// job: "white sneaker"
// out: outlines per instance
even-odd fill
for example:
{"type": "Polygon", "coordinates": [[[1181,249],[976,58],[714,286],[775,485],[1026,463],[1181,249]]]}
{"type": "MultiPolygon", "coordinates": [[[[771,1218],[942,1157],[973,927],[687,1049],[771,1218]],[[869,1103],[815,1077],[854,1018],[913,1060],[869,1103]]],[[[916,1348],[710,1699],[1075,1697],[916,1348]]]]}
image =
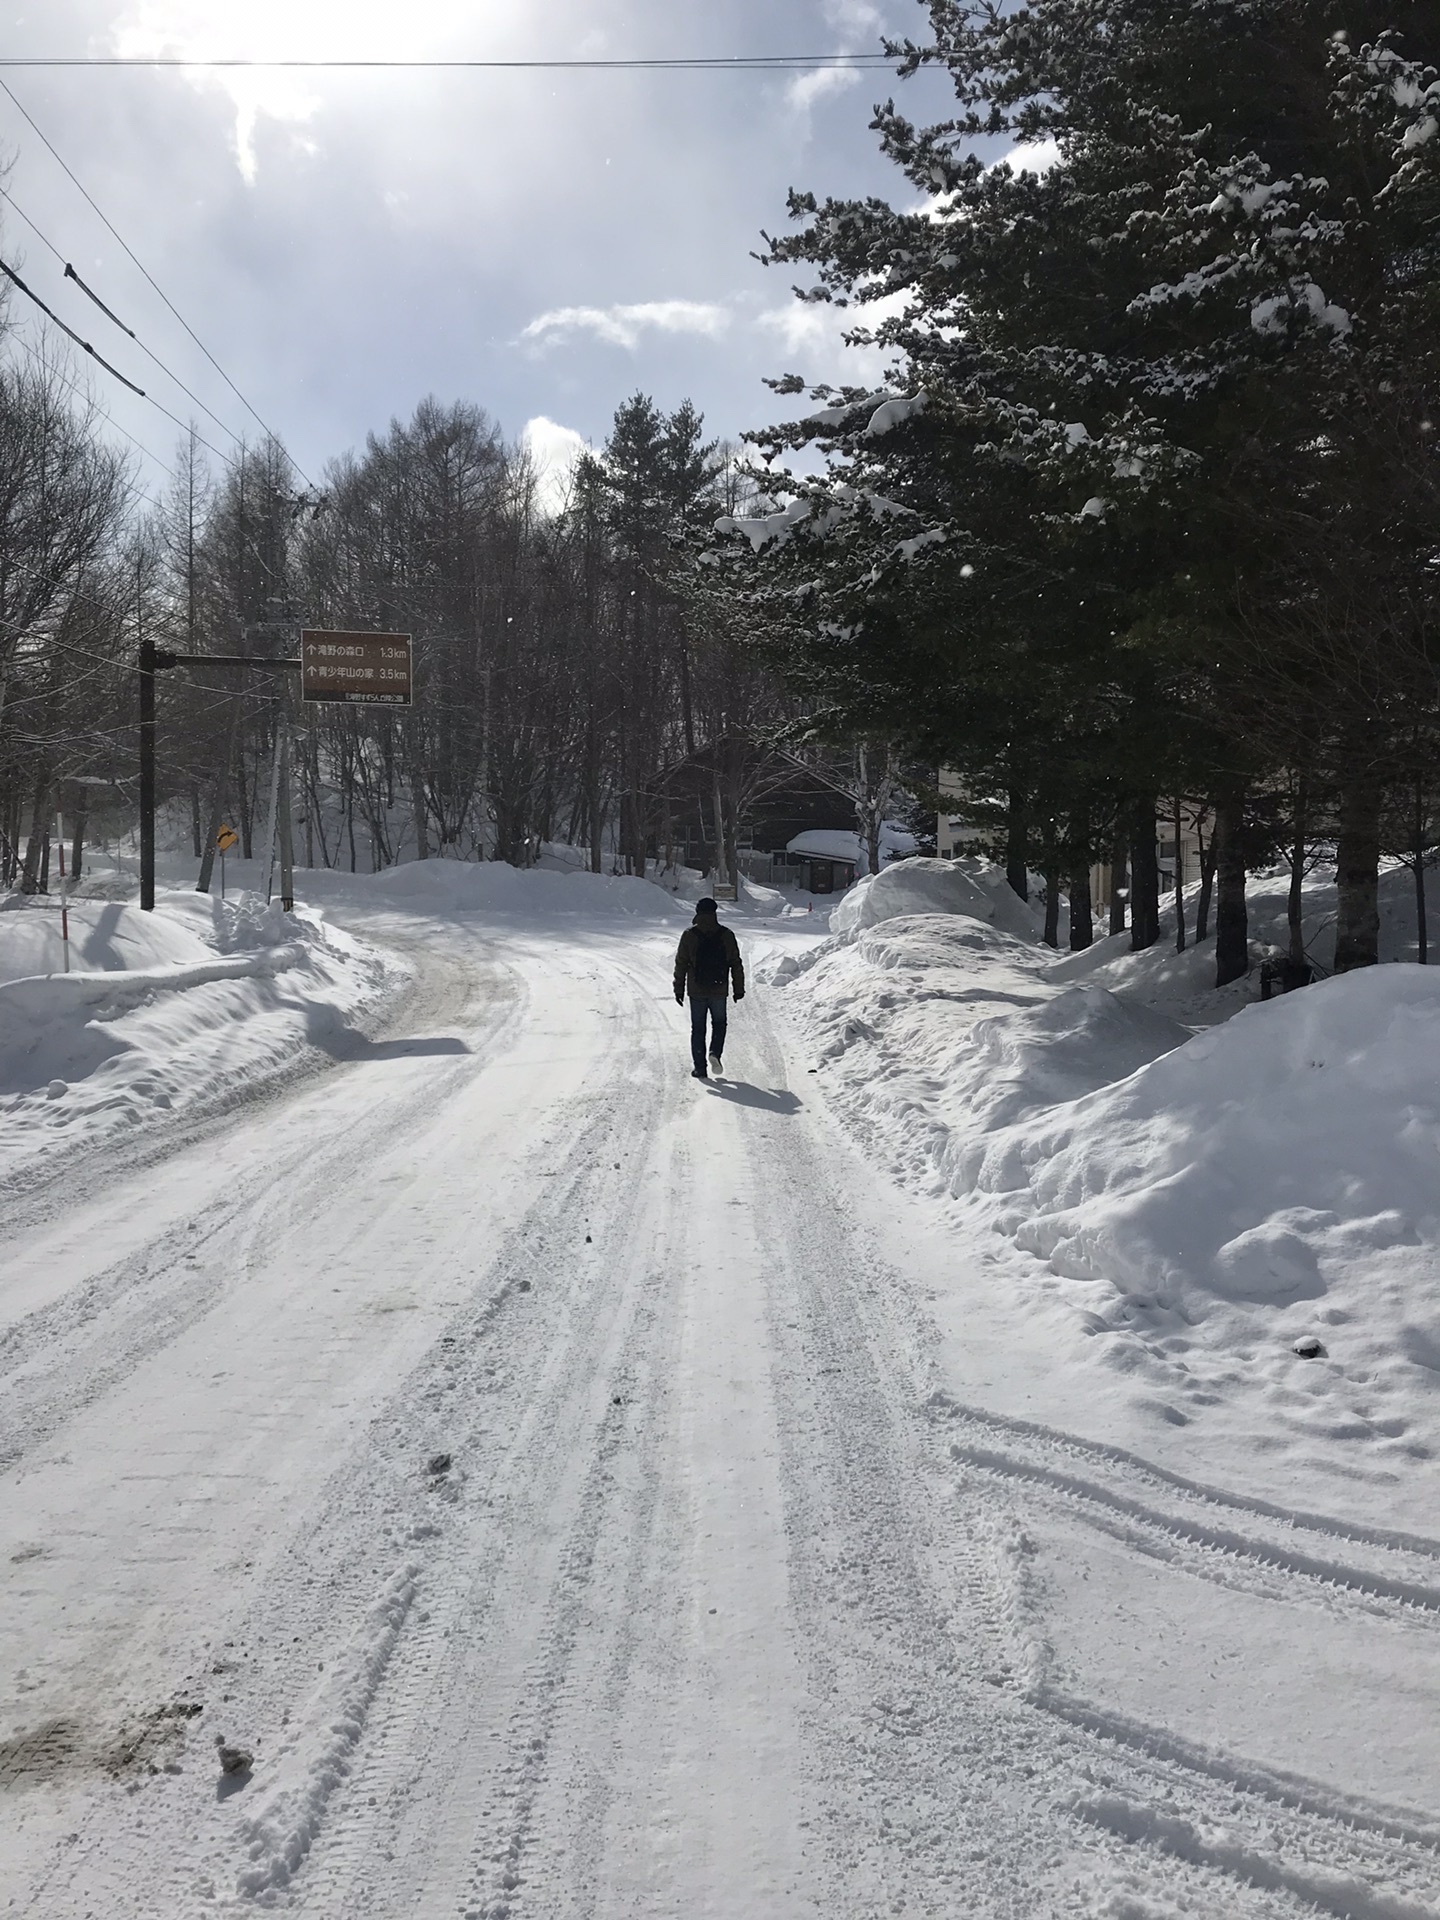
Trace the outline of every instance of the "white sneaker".
{"type": "Polygon", "coordinates": [[[712,1073],[718,1076],[723,1072],[722,1057],[712,1051],[709,1055],[709,1066],[712,1073]]]}

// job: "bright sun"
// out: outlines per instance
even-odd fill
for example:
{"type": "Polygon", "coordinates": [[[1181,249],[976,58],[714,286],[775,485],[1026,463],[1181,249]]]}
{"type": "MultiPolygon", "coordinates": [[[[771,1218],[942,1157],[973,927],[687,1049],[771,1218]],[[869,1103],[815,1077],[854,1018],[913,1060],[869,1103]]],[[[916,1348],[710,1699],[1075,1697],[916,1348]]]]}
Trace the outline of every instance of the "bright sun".
{"type": "MultiPolygon", "coordinates": [[[[111,50],[127,56],[274,59],[407,59],[484,54],[502,58],[535,50],[535,9],[517,0],[410,0],[402,7],[379,0],[133,0],[119,7],[107,37],[111,50]]],[[[323,102],[326,79],[322,73],[275,70],[195,70],[190,78],[195,86],[224,92],[234,104],[236,157],[247,180],[256,173],[255,131],[261,115],[296,127],[312,119],[323,102]]]]}

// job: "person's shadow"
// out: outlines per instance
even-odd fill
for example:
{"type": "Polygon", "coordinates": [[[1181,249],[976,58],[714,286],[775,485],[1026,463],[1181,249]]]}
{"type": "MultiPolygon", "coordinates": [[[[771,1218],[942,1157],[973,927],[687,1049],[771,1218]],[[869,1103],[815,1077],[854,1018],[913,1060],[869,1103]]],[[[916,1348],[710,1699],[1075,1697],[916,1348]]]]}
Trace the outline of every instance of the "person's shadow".
{"type": "Polygon", "coordinates": [[[803,1105],[798,1096],[786,1089],[765,1090],[742,1082],[730,1081],[709,1081],[708,1086],[711,1094],[735,1103],[777,1114],[792,1115],[803,1105]]]}
{"type": "Polygon", "coordinates": [[[374,1041],[344,1023],[330,1010],[312,1005],[306,1011],[306,1036],[309,1043],[339,1062],[376,1061],[420,1056],[467,1055],[471,1050],[464,1040],[454,1036],[420,1036],[374,1041]]]}

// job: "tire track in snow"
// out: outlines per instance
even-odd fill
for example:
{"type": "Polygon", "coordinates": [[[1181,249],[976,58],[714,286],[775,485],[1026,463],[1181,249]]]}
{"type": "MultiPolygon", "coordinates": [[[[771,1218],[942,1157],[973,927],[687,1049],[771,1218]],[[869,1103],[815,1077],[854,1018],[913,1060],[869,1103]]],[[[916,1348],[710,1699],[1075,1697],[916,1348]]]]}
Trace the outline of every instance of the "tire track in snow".
{"type": "MultiPolygon", "coordinates": [[[[305,1856],[333,1817],[332,1801],[365,1756],[377,1693],[396,1654],[409,1649],[436,1585],[427,1563],[442,1549],[456,1509],[472,1490],[478,1505],[500,1501],[534,1431],[496,1429],[496,1415],[512,1407],[511,1388],[553,1365],[549,1340],[518,1307],[559,1300],[556,1264],[573,1264],[588,1214],[601,1211],[601,1189],[615,1186],[610,1162],[627,1152],[632,1117],[609,1089],[547,1110],[528,1155],[536,1197],[477,1275],[469,1300],[438,1329],[433,1346],[368,1421],[354,1449],[318,1488],[289,1547],[279,1555],[267,1590],[242,1589],[240,1604],[212,1625],[211,1643],[243,1650],[226,1667],[252,1665],[218,1685],[234,1689],[228,1703],[208,1712],[201,1733],[220,1725],[258,1755],[255,1778],[246,1796],[211,1819],[195,1812],[193,1790],[165,1779],[151,1782],[121,1837],[102,1805],[43,1877],[45,1920],[102,1908],[126,1913],[148,1898],[156,1914],[189,1911],[200,1895],[207,1911],[227,1910],[224,1888],[248,1872],[263,1899],[292,1899],[307,1888],[305,1856]],[[378,1640],[365,1624],[363,1595],[383,1588],[380,1570],[399,1553],[405,1624],[380,1622],[383,1658],[371,1661],[378,1640]],[[362,1675],[348,1690],[343,1741],[332,1733],[334,1678],[315,1686],[315,1651],[327,1651],[324,1667],[362,1675]],[[454,1454],[455,1472],[441,1486],[424,1475],[424,1461],[443,1446],[454,1454]],[[265,1795],[268,1782],[283,1798],[259,1824],[244,1818],[246,1801],[265,1795]],[[271,1780],[268,1767],[283,1747],[288,1753],[284,1786],[271,1780]],[[406,1558],[420,1568],[412,1604],[406,1558]],[[543,1177],[559,1162],[566,1170],[554,1188],[543,1177]],[[345,1637],[359,1595],[361,1618],[345,1637]]],[[[570,1307],[590,1311],[594,1261],[572,1276],[570,1307]]],[[[379,1594],[378,1614],[392,1613],[397,1591],[394,1582],[379,1594]]],[[[375,1124],[394,1124],[393,1106],[375,1124]]]]}
{"type": "MultiPolygon", "coordinates": [[[[1360,1920],[1433,1920],[1440,1878],[1425,1823],[1200,1750],[1055,1695],[1034,1699],[1047,1665],[1043,1617],[1026,1606],[1016,1563],[1029,1484],[1021,1475],[971,1474],[956,1493],[948,1448],[950,1404],[930,1404],[905,1381],[908,1294],[880,1261],[865,1275],[834,1226],[840,1210],[818,1204],[794,1234],[808,1245],[793,1267],[813,1298],[802,1351],[821,1356],[846,1393],[838,1419],[819,1396],[793,1429],[796,1485],[803,1487],[817,1445],[854,1453],[854,1430],[891,1419],[897,1443],[873,1449],[871,1471],[850,1481],[857,1508],[839,1527],[871,1540],[840,1551],[813,1517],[806,1520],[809,1603],[823,1605],[825,1580],[864,1568],[882,1592],[868,1595],[860,1579],[839,1593],[871,1647],[825,1663],[816,1691],[833,1702],[830,1747],[848,1746],[859,1761],[847,1830],[844,1790],[835,1793],[832,1830],[847,1833],[842,1871],[878,1908],[902,1898],[909,1913],[1023,1916],[1078,1911],[1064,1890],[1078,1856],[1092,1911],[1139,1916],[1160,1912],[1353,1914],[1360,1920]],[[929,1716],[885,1714],[876,1681],[910,1664],[912,1695],[935,1703],[929,1716]],[[942,1823],[963,1864],[947,1881],[928,1837],[942,1823]],[[899,1404],[912,1408],[911,1473],[897,1486],[894,1465],[907,1451],[899,1404]],[[887,1340],[893,1353],[888,1394],[879,1385],[887,1340]],[[867,1363],[881,1368],[867,1396],[860,1376],[867,1363]],[[936,1489],[927,1512],[921,1489],[936,1489]]],[[[1375,1530],[1336,1528],[1336,1533],[1388,1555],[1393,1539],[1375,1530]]],[[[1434,1543],[1404,1539],[1399,1549],[1428,1561],[1434,1543]]],[[[1005,1437],[1014,1449],[1015,1429],[997,1420],[983,1437],[1005,1437]]],[[[1157,1472],[1148,1485],[1192,1492],[1157,1472]]],[[[1280,1512],[1282,1527],[1306,1517],[1280,1512]]]]}
{"type": "MultiPolygon", "coordinates": [[[[1095,1816],[1091,1825],[1273,1891],[1294,1891],[1321,1912],[1385,1920],[1434,1915],[1440,1896],[1440,1822],[1210,1747],[1071,1694],[1051,1681],[1044,1615],[1027,1591],[1025,1552],[1007,1552],[1014,1602],[1009,1611],[1016,1642],[1017,1693],[1037,1712],[1130,1757],[1143,1769],[1140,1779],[1110,1776],[1110,1794],[1092,1802],[1078,1789],[1071,1806],[1078,1818],[1089,1819],[1086,1808],[1129,1808],[1125,1819],[1095,1816]],[[1345,1906],[1355,1886],[1414,1881],[1417,1894],[1367,1894],[1367,1904],[1345,1906]],[[1187,1803],[1200,1824],[1167,1825],[1176,1806],[1187,1803]],[[1249,1870],[1260,1859],[1270,1860],[1267,1873],[1249,1870]],[[1216,1801],[1211,1783],[1232,1797],[1216,1801]],[[1292,1817],[1277,1827],[1276,1808],[1292,1817]],[[1224,1835],[1212,1843],[1193,1836],[1224,1835]]],[[[1212,1515],[1235,1511],[1252,1518],[1285,1519],[1314,1535],[1424,1561],[1433,1543],[1407,1535],[1396,1548],[1389,1533],[1266,1508],[1153,1468],[1137,1457],[1052,1430],[960,1408],[942,1394],[924,1408],[943,1435],[957,1419],[990,1438],[1010,1437],[1012,1452],[952,1442],[947,1453],[981,1470],[964,1488],[971,1501],[1036,1489],[1068,1512],[1087,1504],[1100,1510],[1083,1514],[1130,1546],[1197,1571],[1130,1525],[1136,1519],[1187,1542],[1195,1534],[1207,1559],[1246,1563],[1285,1576],[1282,1597],[1293,1601],[1295,1587],[1345,1596],[1347,1580],[1371,1609],[1378,1602],[1420,1627],[1432,1616],[1393,1589],[1411,1584],[1248,1539],[1235,1549],[1227,1530],[1178,1519],[1175,1509],[1187,1502],[1212,1515]],[[1157,1504],[1150,1508],[1096,1478],[1109,1469],[1128,1489],[1143,1485],[1157,1504]],[[1046,1456],[1090,1467],[1087,1479],[1046,1464],[1046,1456]],[[1126,1523],[1111,1529],[1112,1508],[1126,1523]],[[1216,1548],[1208,1536],[1219,1533],[1226,1545],[1216,1548]]],[[[1254,1579],[1241,1580],[1241,1590],[1256,1591],[1254,1579]]]]}
{"type": "Polygon", "coordinates": [[[404,1128],[430,1111],[447,1090],[478,1070],[492,1053],[508,1042],[501,1023],[515,1011],[513,990],[487,1009],[470,1054],[409,1096],[357,1120],[340,1139],[320,1139],[296,1120],[294,1106],[278,1115],[298,1135],[294,1143],[267,1165],[259,1192],[244,1183],[161,1228],[139,1256],[121,1260],[0,1333],[0,1472],[55,1437],[66,1422],[195,1325],[248,1276],[260,1242],[274,1236],[277,1218],[283,1211],[300,1217],[332,1193],[359,1158],[374,1158],[404,1128]]]}
{"type": "MultiPolygon", "coordinates": [[[[654,1267],[635,1245],[637,1222],[614,1205],[614,1162],[631,1179],[641,1158],[648,1192],[657,1175],[633,1129],[638,1110],[652,1128],[669,1105],[656,1075],[641,1072],[636,1107],[612,1095],[594,1154],[603,1171],[542,1205],[548,1238],[578,1242],[587,1219],[598,1231],[566,1299],[534,1331],[533,1364],[500,1396],[513,1438],[492,1460],[468,1468],[467,1505],[438,1545],[426,1577],[427,1611],[386,1683],[357,1772],[316,1855],[304,1903],[308,1912],[341,1917],[409,1911],[487,1912],[516,1903],[531,1867],[581,1624],[603,1538],[627,1541],[632,1519],[643,1537],[645,1515],[615,1516],[612,1466],[628,1441],[636,1370],[654,1312],[654,1267]],[[447,1753],[446,1781],[434,1799],[425,1790],[426,1763],[437,1750],[447,1753]],[[555,1519],[568,1512],[572,1518],[558,1538],[555,1519]]],[[[581,1782],[590,1799],[588,1827],[603,1816],[603,1782],[581,1782]]],[[[624,1672],[623,1646],[610,1659],[624,1672]]]]}
{"type": "MultiPolygon", "coordinates": [[[[1261,1569],[1303,1587],[1313,1583],[1391,1612],[1397,1606],[1413,1617],[1440,1618],[1440,1583],[1413,1578],[1414,1560],[1428,1553],[1430,1543],[1401,1535],[1399,1544],[1371,1530],[1358,1542],[1355,1532],[1308,1515],[1285,1515],[1284,1531],[1266,1539],[1223,1523],[1227,1508],[1254,1520],[1262,1518],[1252,1507],[1146,1469],[1133,1456],[1123,1461],[1123,1474],[1107,1480],[1074,1471],[1068,1461],[1085,1453],[1079,1443],[1056,1436],[1046,1441],[1035,1431],[1026,1437],[1024,1452],[981,1444],[970,1433],[992,1437],[996,1426],[977,1414],[941,1404],[935,1411],[939,1419],[960,1424],[968,1436],[948,1442],[951,1459],[999,1479],[1022,1482],[1048,1495],[1129,1546],[1202,1577],[1225,1579],[1253,1589],[1255,1582],[1239,1577],[1241,1567],[1261,1569]],[[1341,1542],[1370,1548],[1370,1566],[1334,1559],[1325,1550],[1341,1542]],[[1380,1570],[1385,1555],[1392,1559],[1391,1571],[1380,1570]]],[[[1096,1452],[1086,1464],[1105,1472],[1107,1456],[1096,1452]]]]}

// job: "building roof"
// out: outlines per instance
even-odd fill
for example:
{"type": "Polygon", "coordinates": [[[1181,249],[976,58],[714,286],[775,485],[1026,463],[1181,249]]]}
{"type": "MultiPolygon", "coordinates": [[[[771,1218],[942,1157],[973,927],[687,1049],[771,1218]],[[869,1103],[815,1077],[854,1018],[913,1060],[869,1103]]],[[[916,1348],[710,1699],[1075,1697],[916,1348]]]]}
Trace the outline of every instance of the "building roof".
{"type": "Polygon", "coordinates": [[[786,852],[793,854],[857,864],[860,858],[860,845],[857,833],[835,829],[810,829],[797,834],[787,845],[786,852]]]}

